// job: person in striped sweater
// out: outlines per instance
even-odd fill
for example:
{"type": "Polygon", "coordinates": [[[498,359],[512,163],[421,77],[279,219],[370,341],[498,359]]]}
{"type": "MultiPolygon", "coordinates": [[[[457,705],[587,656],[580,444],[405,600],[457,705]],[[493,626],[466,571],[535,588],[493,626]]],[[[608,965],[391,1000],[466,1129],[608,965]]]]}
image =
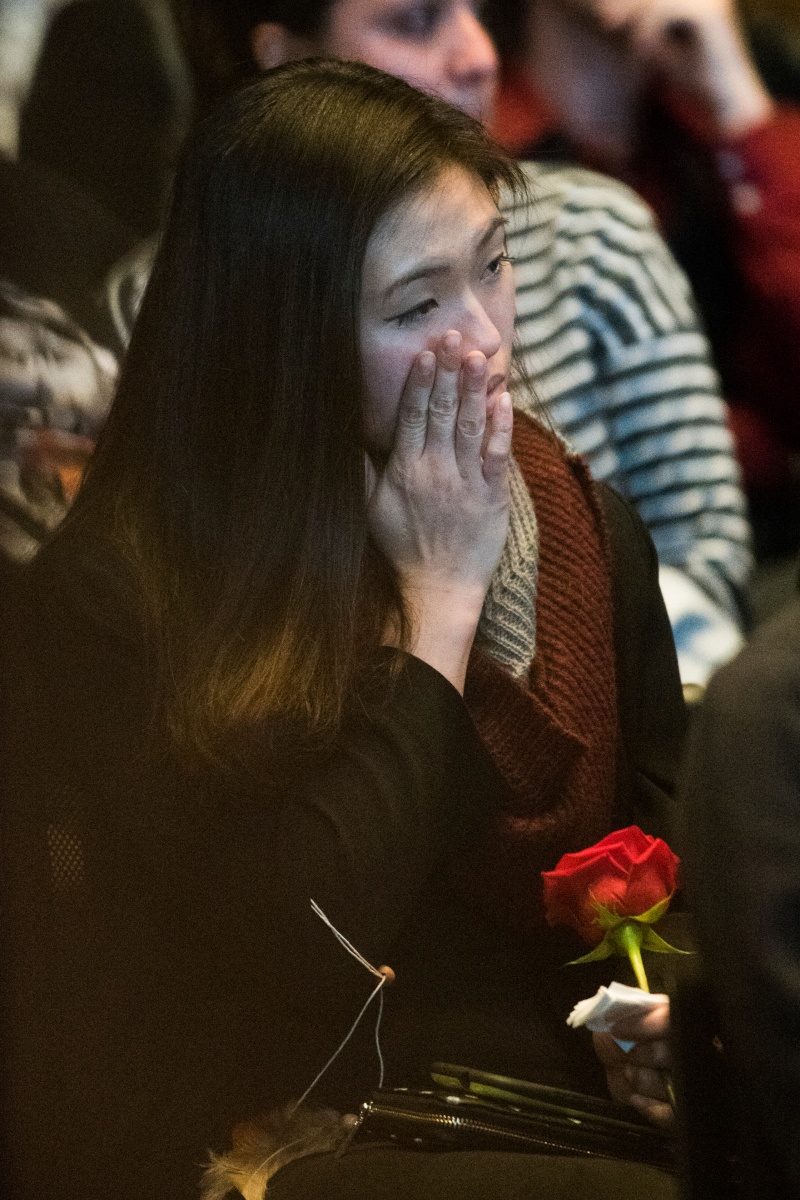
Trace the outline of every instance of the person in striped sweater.
{"type": "MultiPolygon", "coordinates": [[[[567,443],[586,457],[594,475],[633,501],[653,536],[661,566],[661,583],[675,638],[683,683],[700,685],[741,647],[746,591],[752,559],[746,506],[718,382],[688,283],[657,230],[649,208],[626,186],[584,169],[525,164],[532,203],[507,204],[509,251],[517,264],[517,343],[536,396],[567,443]]],[[[474,4],[463,0],[305,0],[288,4],[275,0],[241,3],[196,0],[188,6],[207,39],[211,21],[215,21],[215,64],[225,60],[222,47],[229,48],[230,75],[273,66],[289,58],[317,53],[361,60],[402,77],[487,121],[491,117],[498,61],[474,4]]],[[[126,342],[154,251],[147,245],[111,275],[108,294],[122,342],[126,342]]],[[[524,408],[531,400],[520,394],[514,403],[524,408]]]]}
{"type": "MultiPolygon", "coordinates": [[[[742,644],[741,617],[752,560],[747,513],[718,379],[687,283],[639,196],[623,185],[582,168],[525,164],[534,203],[509,206],[509,251],[515,262],[518,347],[539,401],[570,446],[585,456],[596,479],[605,480],[633,502],[653,537],[660,563],[660,582],[670,617],[684,683],[704,685],[715,667],[735,654],[742,644]]],[[[524,408],[525,394],[514,400],[524,408]]]]}

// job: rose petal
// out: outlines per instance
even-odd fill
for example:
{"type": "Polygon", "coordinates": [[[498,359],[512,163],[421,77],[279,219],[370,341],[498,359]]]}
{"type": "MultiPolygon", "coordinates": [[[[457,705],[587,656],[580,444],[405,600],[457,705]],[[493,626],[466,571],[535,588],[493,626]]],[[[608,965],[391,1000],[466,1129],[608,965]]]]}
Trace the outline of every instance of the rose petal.
{"type": "Polygon", "coordinates": [[[587,942],[595,944],[602,940],[603,932],[596,919],[597,904],[621,916],[639,916],[673,894],[677,886],[678,860],[663,840],[647,836],[636,825],[612,832],[587,850],[563,855],[554,871],[543,873],[547,921],[552,925],[566,924],[576,929],[587,942]]]}

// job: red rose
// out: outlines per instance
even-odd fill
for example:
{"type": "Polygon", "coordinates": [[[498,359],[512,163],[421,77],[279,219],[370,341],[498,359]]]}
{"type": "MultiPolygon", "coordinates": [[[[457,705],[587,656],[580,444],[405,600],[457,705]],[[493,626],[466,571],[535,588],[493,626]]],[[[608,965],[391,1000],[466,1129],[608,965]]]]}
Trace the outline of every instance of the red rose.
{"type": "Polygon", "coordinates": [[[646,835],[635,825],[610,834],[588,849],[563,856],[554,871],[542,872],[547,921],[551,925],[565,924],[574,927],[589,945],[596,945],[603,940],[605,931],[597,921],[597,905],[623,917],[638,917],[672,896],[676,888],[679,860],[663,840],[646,835]]]}

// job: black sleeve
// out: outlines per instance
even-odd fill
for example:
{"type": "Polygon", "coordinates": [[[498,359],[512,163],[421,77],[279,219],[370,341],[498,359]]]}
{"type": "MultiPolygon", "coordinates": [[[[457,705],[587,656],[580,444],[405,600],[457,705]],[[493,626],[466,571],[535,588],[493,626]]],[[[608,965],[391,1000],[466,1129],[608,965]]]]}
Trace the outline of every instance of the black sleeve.
{"type": "Polygon", "coordinates": [[[422,661],[408,655],[397,678],[386,677],[382,699],[357,726],[345,731],[334,753],[308,766],[293,782],[280,808],[270,860],[282,896],[291,903],[297,925],[293,937],[304,929],[314,945],[332,944],[332,936],[310,912],[312,897],[367,958],[383,960],[445,858],[462,847],[499,783],[497,773],[475,730],[461,696],[443,676],[422,661]]]}
{"type": "MultiPolygon", "coordinates": [[[[18,1097],[9,1131],[21,1175],[43,1184],[20,1194],[101,1196],[112,1179],[119,1197],[196,1195],[196,1173],[209,1147],[223,1148],[236,1122],[301,1094],[337,1048],[375,985],[375,978],[349,956],[310,908],[313,898],[339,930],[377,967],[388,961],[447,855],[472,835],[497,778],[458,693],[437,671],[408,655],[396,677],[378,660],[374,698],[343,732],[332,753],[310,757],[299,772],[189,774],[165,755],[148,751],[153,691],[137,640],[83,618],[44,566],[22,588],[14,650],[13,693],[5,704],[3,838],[3,937],[7,1004],[0,1023],[15,1045],[2,1095],[18,1097]]],[[[376,1086],[375,1008],[313,1094],[316,1101],[350,1109],[376,1086]]]]}
{"type": "Polygon", "coordinates": [[[633,820],[646,831],[669,840],[673,830],[675,810],[672,798],[686,726],[686,714],[672,633],[659,585],[657,556],[650,535],[633,507],[605,484],[598,485],[607,526],[611,554],[618,699],[623,748],[626,800],[633,820]]]}
{"type": "Polygon", "coordinates": [[[727,1030],[733,1036],[736,1060],[745,1067],[752,1095],[770,1133],[786,1152],[794,1173],[795,1186],[800,1187],[800,1147],[796,1138],[800,1122],[800,604],[796,600],[731,663],[713,677],[693,727],[680,780],[684,829],[682,849],[701,948],[718,991],[727,1030]]]}

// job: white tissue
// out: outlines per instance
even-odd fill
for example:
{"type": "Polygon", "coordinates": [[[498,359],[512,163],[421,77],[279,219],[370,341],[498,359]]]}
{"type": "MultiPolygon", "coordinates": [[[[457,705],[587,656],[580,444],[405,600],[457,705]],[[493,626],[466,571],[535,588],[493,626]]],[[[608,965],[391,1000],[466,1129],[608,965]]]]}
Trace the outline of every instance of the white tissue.
{"type": "MultiPolygon", "coordinates": [[[[641,1016],[665,1002],[665,996],[658,994],[650,994],[638,988],[616,982],[600,987],[594,996],[578,1002],[566,1020],[571,1028],[585,1026],[593,1032],[610,1033],[617,1021],[641,1016]]],[[[627,1053],[634,1047],[635,1041],[614,1040],[627,1053]]]]}

